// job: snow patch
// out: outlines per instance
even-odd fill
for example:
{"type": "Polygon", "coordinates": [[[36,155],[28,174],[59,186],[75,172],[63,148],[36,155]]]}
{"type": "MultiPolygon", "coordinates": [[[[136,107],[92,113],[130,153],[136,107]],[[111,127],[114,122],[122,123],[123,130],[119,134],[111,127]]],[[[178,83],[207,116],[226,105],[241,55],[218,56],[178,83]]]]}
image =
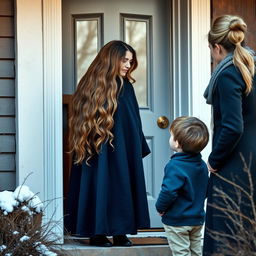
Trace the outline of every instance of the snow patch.
{"type": "Polygon", "coordinates": [[[45,245],[41,244],[35,249],[38,251],[38,252],[45,256],[57,256],[57,254],[49,250],[45,245]]]}
{"type": "Polygon", "coordinates": [[[21,202],[28,201],[32,198],[33,198],[34,194],[29,188],[28,186],[24,185],[20,186],[18,186],[13,193],[15,198],[19,201],[21,202]]]}
{"type": "Polygon", "coordinates": [[[13,212],[14,208],[18,206],[21,203],[26,202],[29,204],[26,206],[22,206],[22,210],[29,213],[31,215],[32,213],[30,209],[32,208],[35,212],[39,213],[43,211],[43,204],[38,196],[33,193],[29,188],[28,186],[23,185],[17,187],[14,192],[8,191],[6,191],[0,192],[0,208],[3,212],[4,215],[9,215],[7,214],[13,212]]]}
{"type": "Polygon", "coordinates": [[[7,247],[4,245],[0,245],[0,252],[3,252],[7,247]]]}
{"type": "Polygon", "coordinates": [[[25,235],[21,237],[20,240],[22,242],[29,240],[30,238],[31,237],[25,235]]]}
{"type": "Polygon", "coordinates": [[[18,206],[18,202],[15,199],[13,192],[7,191],[2,191],[4,192],[0,192],[0,206],[1,210],[3,210],[5,215],[6,215],[14,210],[14,207],[18,206]]]}
{"type": "Polygon", "coordinates": [[[33,195],[35,196],[29,201],[29,205],[32,209],[33,207],[37,213],[39,213],[43,211],[43,204],[40,199],[37,195],[33,195]]]}

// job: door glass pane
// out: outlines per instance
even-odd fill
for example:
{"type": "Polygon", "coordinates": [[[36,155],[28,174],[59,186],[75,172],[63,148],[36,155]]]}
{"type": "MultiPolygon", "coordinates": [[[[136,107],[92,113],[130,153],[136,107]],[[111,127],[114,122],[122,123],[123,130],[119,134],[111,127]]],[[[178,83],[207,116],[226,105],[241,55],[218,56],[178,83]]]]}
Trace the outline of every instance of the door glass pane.
{"type": "Polygon", "coordinates": [[[138,67],[132,74],[136,81],[134,87],[139,105],[142,108],[148,108],[149,104],[149,86],[148,84],[150,80],[149,77],[149,65],[148,61],[149,57],[149,49],[148,44],[149,46],[148,37],[148,24],[149,24],[148,20],[138,19],[139,18],[124,17],[124,40],[129,44],[136,50],[138,62],[138,67]]]}
{"type": "Polygon", "coordinates": [[[76,84],[77,84],[86,71],[93,60],[96,56],[98,51],[99,45],[99,20],[98,18],[80,19],[75,19],[75,39],[76,37],[75,44],[75,67],[76,84]]]}

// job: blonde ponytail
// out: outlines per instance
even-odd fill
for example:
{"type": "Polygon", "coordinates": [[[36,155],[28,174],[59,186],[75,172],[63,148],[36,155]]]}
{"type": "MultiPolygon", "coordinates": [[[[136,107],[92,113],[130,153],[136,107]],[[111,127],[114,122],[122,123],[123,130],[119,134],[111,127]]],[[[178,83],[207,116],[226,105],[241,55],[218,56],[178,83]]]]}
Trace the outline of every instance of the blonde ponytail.
{"type": "Polygon", "coordinates": [[[241,73],[244,80],[246,84],[246,89],[244,93],[249,94],[252,89],[253,75],[254,77],[255,71],[255,66],[254,59],[251,53],[245,48],[241,46],[241,44],[244,40],[246,30],[247,32],[247,27],[246,25],[241,18],[238,18],[238,19],[234,17],[234,18],[230,23],[229,29],[228,38],[231,43],[235,45],[233,60],[235,66],[237,66],[241,73]]]}
{"type": "Polygon", "coordinates": [[[243,47],[244,43],[245,34],[247,30],[247,26],[243,20],[243,19],[237,16],[228,15],[224,15],[215,19],[211,29],[208,34],[208,41],[213,47],[216,43],[221,45],[229,52],[234,52],[233,60],[234,64],[240,71],[245,82],[246,86],[245,94],[249,94],[252,89],[253,79],[255,72],[255,65],[253,55],[250,51],[243,47]]]}

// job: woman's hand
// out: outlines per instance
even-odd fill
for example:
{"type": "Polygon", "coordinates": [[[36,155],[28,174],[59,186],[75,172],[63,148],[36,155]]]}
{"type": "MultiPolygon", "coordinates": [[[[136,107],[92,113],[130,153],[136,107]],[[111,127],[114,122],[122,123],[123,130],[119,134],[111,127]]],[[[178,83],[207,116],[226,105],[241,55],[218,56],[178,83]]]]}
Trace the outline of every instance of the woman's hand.
{"type": "Polygon", "coordinates": [[[213,169],[209,163],[210,162],[207,163],[208,171],[213,173],[219,171],[217,169],[213,169]]]}

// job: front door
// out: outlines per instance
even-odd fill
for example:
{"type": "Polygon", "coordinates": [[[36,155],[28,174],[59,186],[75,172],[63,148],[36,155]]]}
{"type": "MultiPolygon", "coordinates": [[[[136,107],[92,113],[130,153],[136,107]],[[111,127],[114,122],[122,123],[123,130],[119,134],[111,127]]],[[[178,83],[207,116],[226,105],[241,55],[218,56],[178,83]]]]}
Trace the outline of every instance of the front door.
{"type": "Polygon", "coordinates": [[[158,127],[164,124],[165,119],[159,117],[164,116],[170,119],[171,115],[170,55],[170,0],[71,0],[62,0],[63,30],[63,94],[73,94],[78,81],[96,55],[100,47],[112,40],[116,39],[124,40],[136,50],[138,56],[139,68],[133,73],[133,77],[137,80],[134,86],[139,104],[144,133],[152,153],[144,159],[144,167],[151,222],[151,227],[162,227],[161,221],[155,209],[155,201],[157,197],[161,186],[163,175],[163,169],[170,156],[169,143],[169,133],[168,128],[158,127]],[[157,123],[158,119],[163,122],[157,123]]]}

